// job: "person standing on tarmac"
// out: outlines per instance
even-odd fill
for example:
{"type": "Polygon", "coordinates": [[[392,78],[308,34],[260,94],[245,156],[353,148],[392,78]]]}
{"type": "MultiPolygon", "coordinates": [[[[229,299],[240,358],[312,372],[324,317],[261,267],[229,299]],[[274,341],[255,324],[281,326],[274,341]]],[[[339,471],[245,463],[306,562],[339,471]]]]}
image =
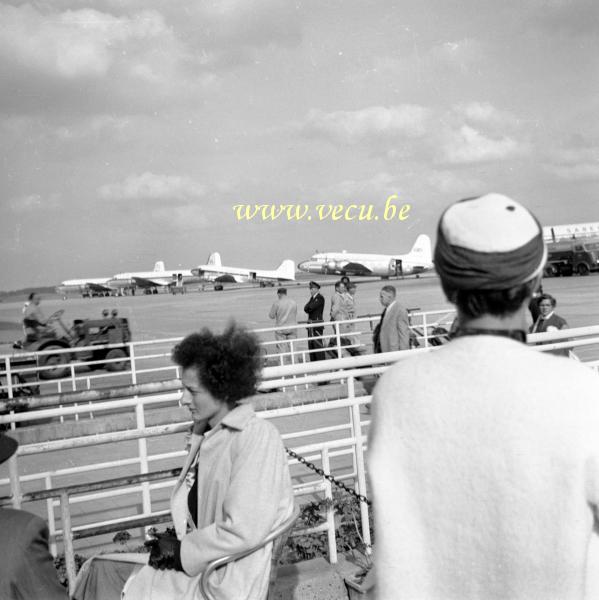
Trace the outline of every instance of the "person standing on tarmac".
{"type": "Polygon", "coordinates": [[[599,577],[599,417],[599,381],[596,374],[582,364],[542,353],[525,345],[528,303],[541,278],[547,254],[539,221],[522,205],[502,195],[490,194],[453,203],[440,217],[434,263],[447,299],[457,306],[459,322],[454,339],[433,352],[407,356],[389,368],[376,385],[373,398],[368,461],[373,493],[377,542],[375,553],[377,598],[424,598],[428,600],[531,599],[579,600],[597,596],[599,577]]]}
{"type": "Polygon", "coordinates": [[[282,287],[277,290],[277,300],[273,303],[269,312],[269,318],[274,319],[278,328],[275,332],[275,337],[278,342],[276,345],[277,350],[283,363],[293,362],[290,354],[292,349],[289,341],[293,339],[297,338],[297,329],[284,326],[297,325],[297,306],[296,302],[288,297],[286,288],[282,287]]]}
{"type": "MultiPolygon", "coordinates": [[[[310,298],[304,307],[304,311],[307,315],[307,320],[308,324],[312,324],[323,323],[323,313],[325,304],[325,300],[320,291],[320,285],[314,281],[309,281],[310,298]]],[[[326,358],[325,353],[322,351],[323,345],[322,337],[324,332],[324,326],[312,326],[307,329],[308,337],[308,344],[310,361],[322,360],[326,358]]]]}

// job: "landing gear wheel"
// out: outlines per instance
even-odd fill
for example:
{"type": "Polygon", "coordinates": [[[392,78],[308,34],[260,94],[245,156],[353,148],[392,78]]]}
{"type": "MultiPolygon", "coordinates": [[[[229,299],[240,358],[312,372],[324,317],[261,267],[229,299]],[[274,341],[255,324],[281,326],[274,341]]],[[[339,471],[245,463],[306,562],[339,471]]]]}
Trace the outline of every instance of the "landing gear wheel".
{"type": "Polygon", "coordinates": [[[121,361],[109,362],[104,365],[107,371],[115,372],[124,370],[126,368],[127,360],[127,353],[123,349],[115,348],[108,351],[105,357],[108,360],[112,360],[121,358],[126,359],[121,361]]]}
{"type": "MultiPolygon", "coordinates": [[[[38,358],[38,365],[41,367],[54,367],[40,370],[39,374],[39,378],[45,380],[60,378],[64,377],[68,374],[69,370],[65,365],[69,364],[70,354],[67,352],[60,352],[62,353],[50,354],[44,354],[38,358]]],[[[58,350],[58,349],[63,350],[65,347],[58,344],[49,344],[42,349],[43,351],[58,350]]]]}

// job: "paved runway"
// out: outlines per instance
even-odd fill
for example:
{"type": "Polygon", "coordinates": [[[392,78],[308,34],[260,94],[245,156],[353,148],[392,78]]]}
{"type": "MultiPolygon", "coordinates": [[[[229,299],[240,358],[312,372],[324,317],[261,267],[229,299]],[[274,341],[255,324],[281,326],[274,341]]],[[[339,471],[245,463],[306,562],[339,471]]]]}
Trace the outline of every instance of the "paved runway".
{"type": "MultiPolygon", "coordinates": [[[[205,326],[220,329],[232,318],[251,328],[270,327],[274,323],[268,319],[268,311],[276,296],[276,288],[245,287],[236,289],[232,287],[220,292],[210,290],[179,295],[165,294],[86,299],[78,298],[63,300],[55,296],[42,299],[42,308],[46,316],[60,308],[66,309],[63,319],[68,326],[77,318],[99,318],[103,308],[118,308],[120,316],[128,318],[134,339],[138,341],[181,336],[205,326]]],[[[444,297],[437,276],[428,275],[414,279],[361,282],[357,277],[356,315],[381,313],[378,295],[381,286],[389,283],[396,286],[399,300],[408,308],[419,308],[426,311],[452,308],[444,297]]],[[[544,289],[558,299],[557,312],[566,319],[571,327],[599,324],[599,273],[587,277],[549,278],[543,281],[544,289]]],[[[21,336],[19,328],[22,302],[0,302],[0,353],[12,352],[8,342],[21,336]]],[[[306,279],[304,284],[288,286],[288,295],[298,303],[298,320],[304,320],[303,307],[309,296],[306,279]]],[[[334,280],[330,279],[331,284],[323,285],[321,291],[326,298],[325,317],[328,313],[334,280]]]]}

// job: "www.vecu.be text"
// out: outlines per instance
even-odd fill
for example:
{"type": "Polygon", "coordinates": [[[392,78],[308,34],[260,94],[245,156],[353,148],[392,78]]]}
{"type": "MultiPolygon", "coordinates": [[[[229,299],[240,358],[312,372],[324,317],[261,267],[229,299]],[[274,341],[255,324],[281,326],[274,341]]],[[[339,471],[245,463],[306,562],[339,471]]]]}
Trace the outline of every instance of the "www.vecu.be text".
{"type": "Polygon", "coordinates": [[[409,217],[411,205],[406,203],[402,204],[397,204],[398,194],[393,194],[388,197],[383,208],[379,209],[373,204],[342,203],[334,204],[320,204],[312,206],[308,204],[238,204],[232,207],[238,221],[250,221],[254,220],[269,221],[283,220],[292,221],[323,221],[327,220],[336,221],[406,221],[409,217]]]}

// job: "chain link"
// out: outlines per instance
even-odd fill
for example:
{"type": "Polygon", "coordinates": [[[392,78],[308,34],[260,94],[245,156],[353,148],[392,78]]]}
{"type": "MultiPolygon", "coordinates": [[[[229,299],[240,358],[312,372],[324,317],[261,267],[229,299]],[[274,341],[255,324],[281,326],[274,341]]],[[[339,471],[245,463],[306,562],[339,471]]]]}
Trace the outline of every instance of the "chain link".
{"type": "Polygon", "coordinates": [[[362,501],[371,506],[371,501],[364,495],[357,492],[353,489],[348,487],[342,482],[337,480],[330,474],[326,473],[323,469],[318,467],[306,459],[290,449],[286,447],[286,452],[292,457],[298,460],[299,462],[323,477],[330,482],[346,491],[360,501],[362,501]]]}

